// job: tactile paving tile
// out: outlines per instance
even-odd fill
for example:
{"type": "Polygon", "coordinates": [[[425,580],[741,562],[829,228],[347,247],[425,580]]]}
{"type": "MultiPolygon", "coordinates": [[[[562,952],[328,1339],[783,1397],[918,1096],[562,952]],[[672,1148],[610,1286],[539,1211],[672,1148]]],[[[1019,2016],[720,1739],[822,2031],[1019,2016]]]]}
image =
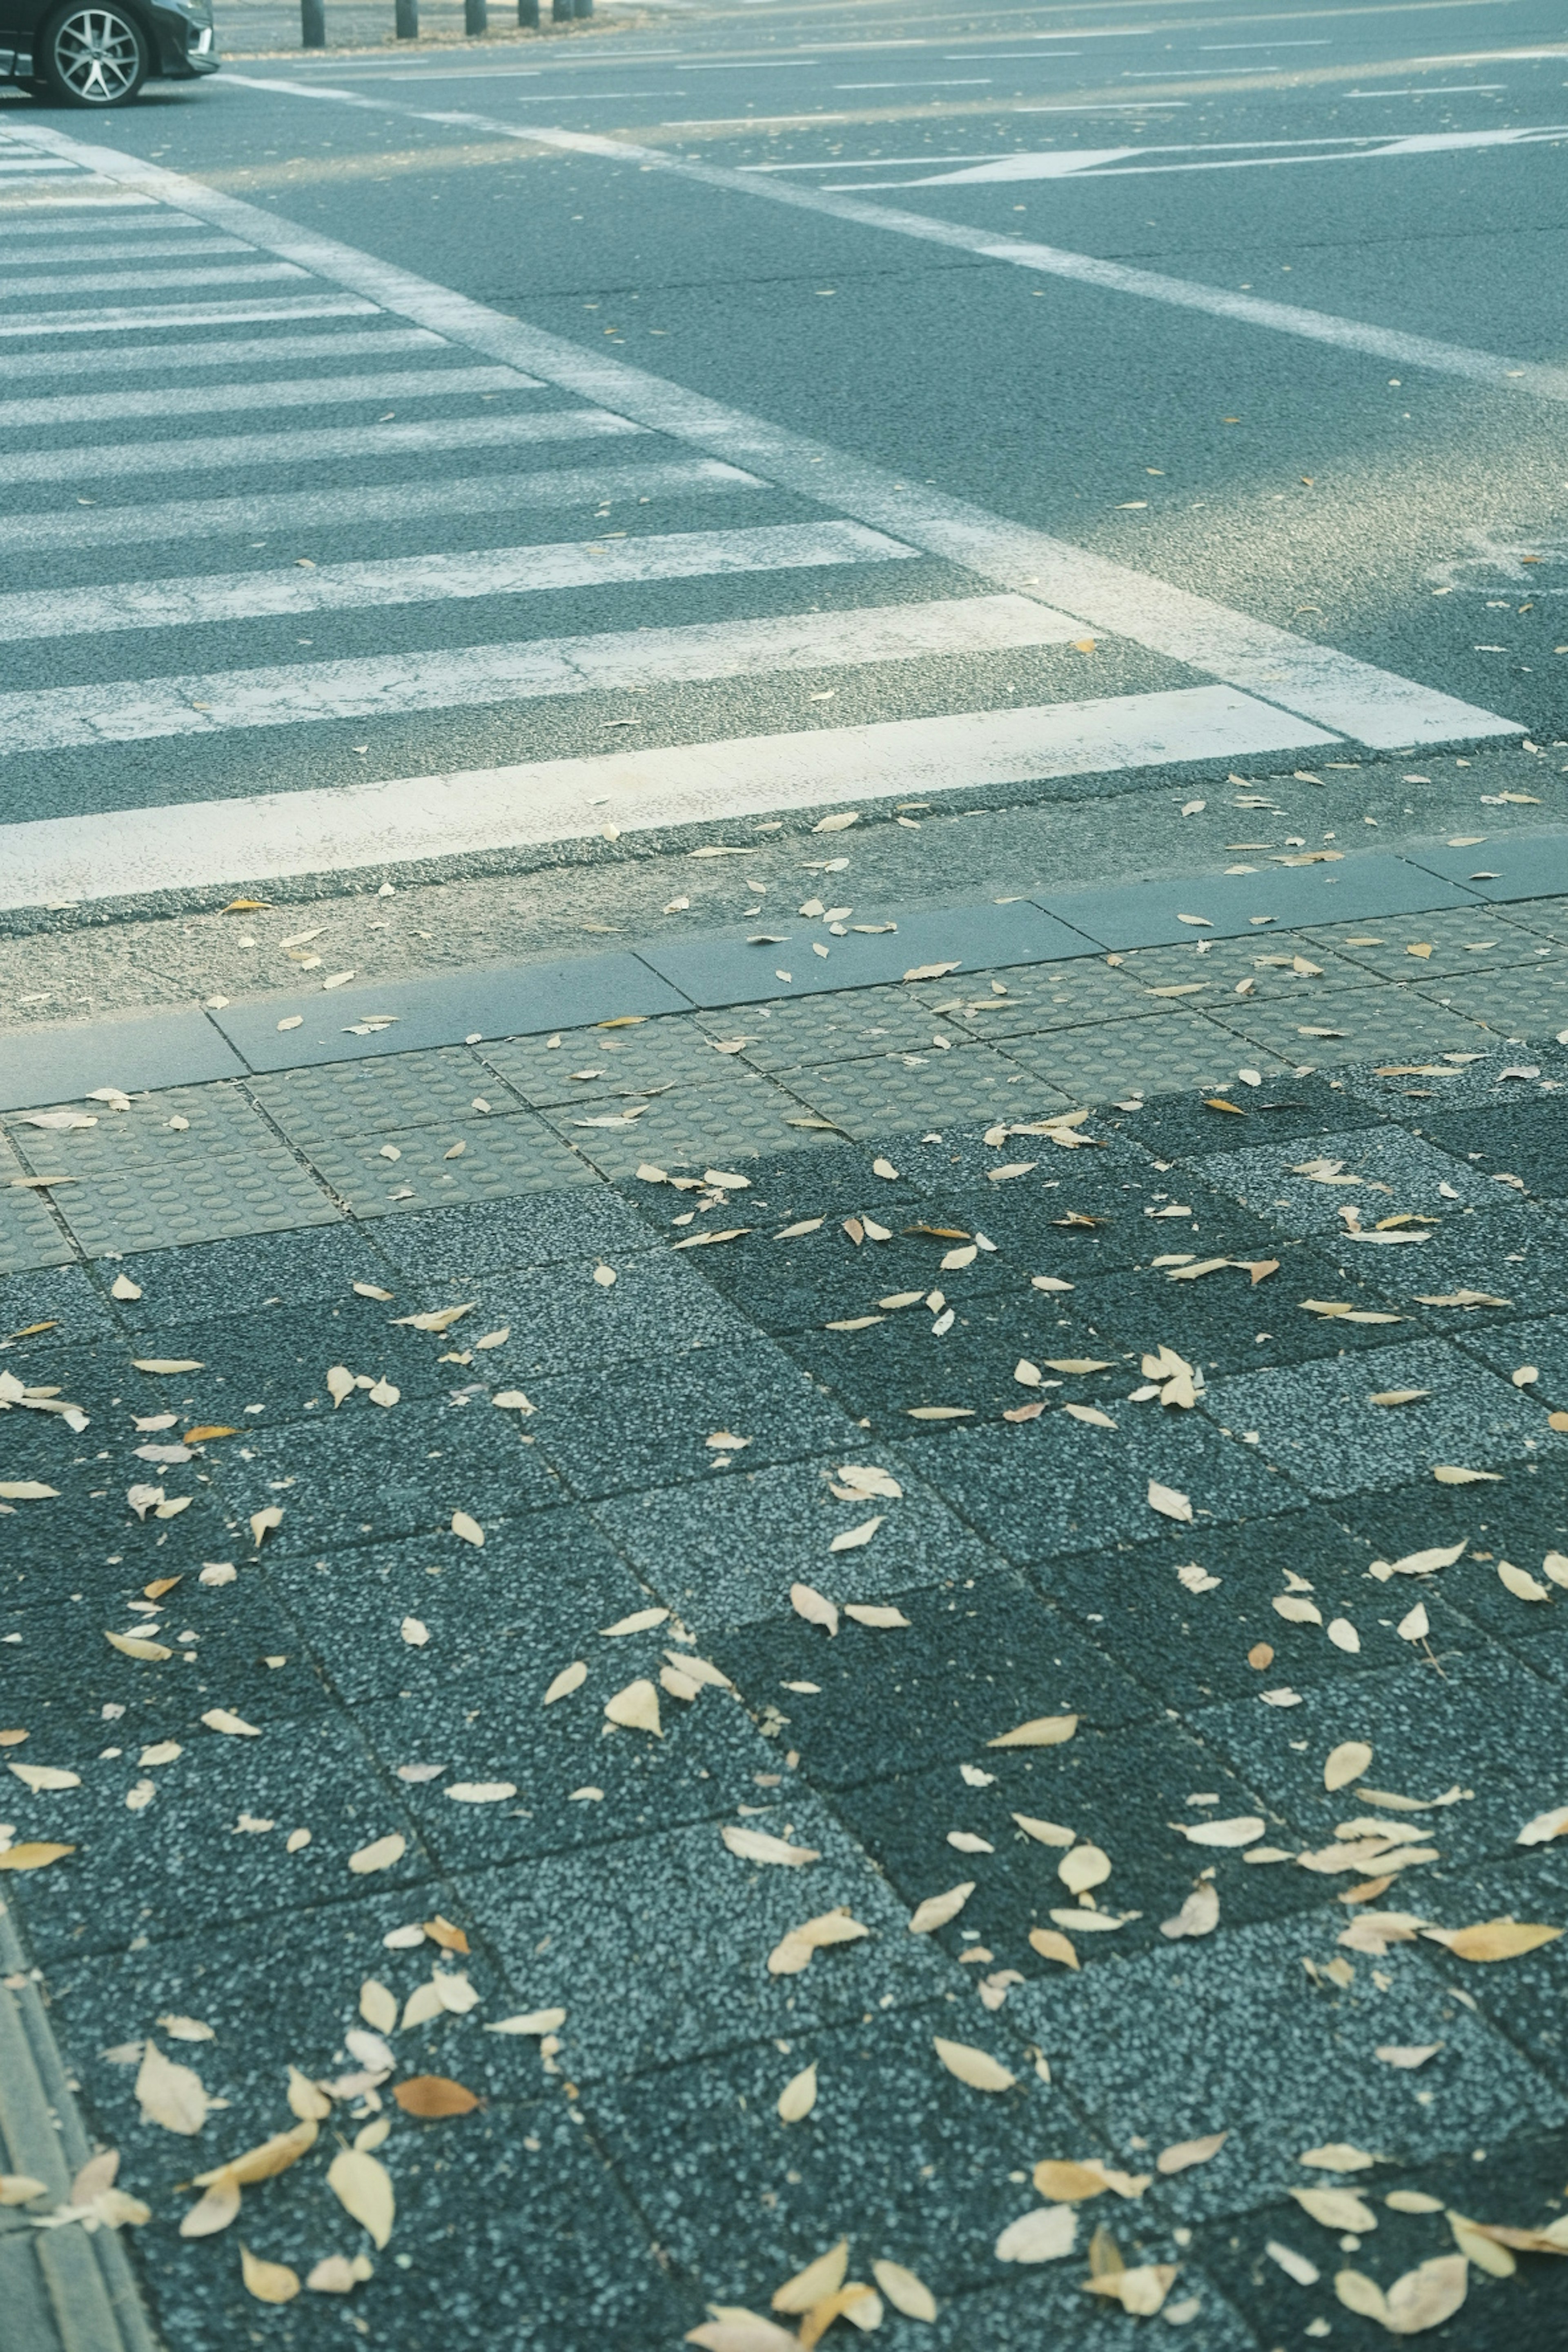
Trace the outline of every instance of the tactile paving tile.
{"type": "MultiPolygon", "coordinates": [[[[17,1185],[16,1181],[24,1172],[20,1160],[0,1140],[0,1274],[11,1274],[65,1264],[72,1258],[71,1247],[60,1232],[45,1201],[33,1190],[17,1185]]],[[[0,1306],[0,1325],[5,1321],[5,1309],[0,1306]]]]}
{"type": "Polygon", "coordinates": [[[1280,1065],[1255,1045],[1247,1045],[1196,1013],[1180,1013],[1061,1032],[1041,1038],[1019,1037],[1007,1040],[1006,1054],[1079,1104],[1113,1102],[1121,1097],[1177,1091],[1193,1087],[1213,1087],[1229,1084],[1241,1062],[1255,1063],[1269,1076],[1280,1065]]]}
{"type": "MultiPolygon", "coordinates": [[[[557,1045],[544,1036],[519,1038],[482,1047],[483,1060],[534,1108],[552,1108],[589,1099],[597,1101],[669,1085],[704,1085],[721,1075],[726,1057],[716,1053],[712,1036],[689,1015],[651,1018],[629,1027],[577,1029],[560,1033],[557,1045]]],[[[714,1033],[727,1036],[740,1034],[732,1029],[714,1033]]]]}
{"type": "Polygon", "coordinates": [[[310,1162],[358,1217],[368,1218],[401,1212],[416,1212],[593,1182],[593,1171],[536,1116],[521,1110],[507,1117],[476,1118],[398,1132],[324,1139],[309,1148],[310,1162]]]}
{"type": "Polygon", "coordinates": [[[1235,997],[1239,985],[1246,984],[1247,997],[1307,1003],[1323,990],[1368,985],[1368,975],[1355,964],[1292,932],[1260,932],[1247,940],[1218,940],[1200,953],[1196,944],[1129,953],[1123,970],[1144,1005],[1164,1002],[1206,1012],[1235,997]],[[1192,992],[1180,997],[1153,998],[1148,992],[1178,988],[1192,992]]]}
{"type": "Polygon", "coordinates": [[[1298,943],[1309,957],[1321,950],[1389,980],[1408,982],[1449,972],[1459,974],[1509,965],[1549,960],[1538,954],[1543,940],[1522,919],[1530,909],[1484,907],[1322,926],[1299,936],[1298,943]],[[1411,951],[1422,948],[1431,950],[1424,956],[1411,951]]]}
{"type": "Polygon", "coordinates": [[[913,984],[874,988],[699,1014],[698,1019],[710,1038],[723,1040],[745,1036],[744,1060],[759,1069],[781,1072],[897,1049],[915,1051],[927,1046],[940,1024],[929,988],[913,984]]]}
{"type": "Polygon", "coordinates": [[[338,1213],[292,1152],[235,1084],[225,1082],[138,1097],[129,1112],[100,1111],[96,1127],[57,1133],[13,1127],[13,1137],[32,1172],[63,1172],[75,1180],[52,1196],[72,1234],[89,1255],[156,1248],[333,1222],[338,1213]]]}
{"type": "Polygon", "coordinates": [[[880,1055],[859,1061],[837,1063],[793,1071],[789,1083],[811,1108],[830,1118],[858,1141],[872,1142],[887,1132],[941,1129],[946,1125],[986,1125],[998,1118],[1026,1119],[1067,1107],[1051,1088],[985,1047],[957,1045],[945,1052],[880,1055]]]}
{"type": "Polygon", "coordinates": [[[1547,898],[1507,904],[1506,912],[1508,920],[1539,938],[1568,943],[1568,898],[1547,898]]]}
{"type": "Polygon", "coordinates": [[[1310,1005],[1300,1003],[1273,1003],[1231,998],[1213,1013],[1238,1036],[1299,1064],[1322,1065],[1362,1060],[1428,1059],[1441,1050],[1490,1051],[1497,1042],[1495,1033],[1405,987],[1389,984],[1353,991],[1334,991],[1315,997],[1310,1005]],[[1311,1029],[1338,1034],[1302,1034],[1311,1029]]]}
{"type": "Polygon", "coordinates": [[[1553,1040],[1568,1021],[1568,962],[1559,965],[1533,962],[1504,969],[1442,976],[1426,985],[1416,983],[1417,992],[1447,1010],[1486,1023],[1489,1028],[1507,1036],[1553,1040]]]}
{"type": "Polygon", "coordinates": [[[457,1047],[307,1068],[260,1076],[250,1082],[248,1091],[291,1139],[303,1148],[322,1138],[386,1134],[472,1118],[475,1096],[485,1097],[498,1114],[518,1109],[519,1102],[468,1047],[457,1047]]]}
{"type": "Polygon", "coordinates": [[[645,1160],[677,1172],[731,1167],[735,1160],[775,1154],[804,1144],[820,1145],[828,1139],[808,1105],[760,1074],[736,1070],[706,1086],[679,1087],[655,1098],[635,1120],[605,1126],[587,1125],[589,1119],[615,1118],[612,1110],[584,1105],[574,1119],[569,1108],[549,1114],[560,1133],[598,1170],[612,1179],[627,1177],[645,1160]]]}
{"type": "Polygon", "coordinates": [[[932,1006],[960,1034],[982,1042],[1104,1021],[1132,1018],[1166,1009],[1159,1000],[1150,1000],[1121,967],[1108,967],[1102,956],[1056,963],[1047,967],[959,976],[932,996],[932,1006]],[[994,994],[992,981],[999,982],[1005,993],[994,994]]]}

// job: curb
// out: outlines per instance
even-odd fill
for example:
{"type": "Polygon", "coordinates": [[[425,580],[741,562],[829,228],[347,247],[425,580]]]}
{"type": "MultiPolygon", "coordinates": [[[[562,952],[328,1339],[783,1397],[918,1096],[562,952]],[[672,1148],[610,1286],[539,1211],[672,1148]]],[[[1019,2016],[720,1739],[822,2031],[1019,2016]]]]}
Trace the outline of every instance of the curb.
{"type": "MultiPolygon", "coordinates": [[[[5,2333],[8,2352],[159,2352],[159,2345],[144,2312],[129,2258],[116,2232],[104,2229],[89,2233],[79,2226],[37,2231],[17,2214],[0,2210],[0,2294],[5,2307],[5,2333]]],[[[0,1902],[0,2148],[6,2169],[29,2173],[46,2182],[52,2196],[63,2202],[76,2171],[93,2152],[10,1906],[0,1902]]]]}

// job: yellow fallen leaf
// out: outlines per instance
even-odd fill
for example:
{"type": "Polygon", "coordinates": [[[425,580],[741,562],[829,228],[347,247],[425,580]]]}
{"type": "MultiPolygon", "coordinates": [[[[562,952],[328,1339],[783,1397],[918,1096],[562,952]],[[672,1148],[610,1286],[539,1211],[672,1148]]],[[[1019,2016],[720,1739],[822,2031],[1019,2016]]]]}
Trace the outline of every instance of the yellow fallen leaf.
{"type": "Polygon", "coordinates": [[[215,1707],[205,1712],[200,1718],[208,1728],[231,1737],[250,1738],[261,1736],[259,1729],[237,1715],[220,1707],[215,1707]]]}
{"type": "Polygon", "coordinates": [[[162,1662],[172,1658],[174,1652],[168,1646],[142,1636],[122,1634],[105,1630],[105,1637],[111,1646],[123,1654],[147,1662],[162,1662]]]}
{"type": "Polygon", "coordinates": [[[269,2304],[283,2304],[290,2301],[300,2293],[300,2282],[297,2273],[286,2265],[266,2261],[253,2254],[242,2243],[240,2249],[243,2284],[256,2300],[269,2304]]]}
{"type": "Polygon", "coordinates": [[[1006,1734],[987,1741],[987,1747],[994,1748],[1052,1747],[1072,1738],[1079,1718],[1075,1715],[1035,1718],[1024,1723],[1006,1734]]]}
{"type": "Polygon", "coordinates": [[[918,2275],[905,2266],[886,2259],[878,2259],[871,2263],[872,2273],[887,2300],[903,2315],[929,2323],[934,2322],[938,2315],[938,2307],[934,2297],[918,2275]]]}
{"type": "Polygon", "coordinates": [[[341,2150],[327,2171],[328,2184],[350,2215],[366,2230],[379,2251],[384,2247],[391,2236],[395,2212],[395,2197],[390,2176],[375,2157],[357,2147],[341,2150]]]}
{"type": "Polygon", "coordinates": [[[638,1678],[616,1694],[605,1703],[604,1712],[607,1721],[624,1727],[638,1729],[661,1738],[662,1732],[657,1688],[650,1679],[638,1678]]]}
{"type": "Polygon", "coordinates": [[[813,1588],[798,1580],[790,1587],[790,1601],[795,1612],[807,1622],[824,1627],[830,1636],[836,1635],[838,1629],[838,1612],[836,1604],[813,1588]]]}
{"type": "Polygon", "coordinates": [[[1155,2158],[1156,2171],[1163,2176],[1171,2176],[1211,2160],[1221,2149],[1229,2135],[1222,2132],[1172,2145],[1162,2151],[1155,2158]]]}
{"type": "Polygon", "coordinates": [[[1329,2143],[1303,2151],[1297,2160],[1303,2165],[1321,2169],[1340,2171],[1352,2171],[1369,2168],[1378,2161],[1374,2155],[1350,2143],[1329,2143]]]}
{"type": "Polygon", "coordinates": [[[983,2050],[940,2037],[933,2037],[933,2047],[942,2064],[958,2079],[972,2087],[989,2094],[1002,2094],[1015,2087],[1016,2079],[1010,2071],[983,2050]]]}
{"type": "Polygon", "coordinates": [[[1087,2201],[1107,2192],[1110,2185],[1100,2168],[1069,2160],[1044,2159],[1036,2165],[1031,2178],[1039,2195],[1054,2203],[1087,2201]]]}
{"type": "Polygon", "coordinates": [[[588,1669],[584,1661],[574,1661],[555,1676],[545,1692],[542,1704],[549,1706],[555,1703],[578,1689],[587,1678],[588,1669]]]}
{"type": "Polygon", "coordinates": [[[1005,2229],[994,2242],[994,2254],[1000,2261],[1033,2264],[1064,2258],[1073,2251],[1079,2221],[1071,2204],[1053,2204],[1035,2208],[1005,2229]]]}
{"type": "Polygon", "coordinates": [[[1443,1944],[1457,1957],[1473,1963],[1489,1963],[1522,1956],[1563,1937],[1563,1927],[1521,1922],[1507,1917],[1458,1930],[1426,1927],[1424,1932],[1427,1938],[1443,1944]]]}
{"type": "Polygon", "coordinates": [[[77,1851],[74,1845],[36,1841],[24,1841],[0,1852],[0,1871],[9,1870],[25,1872],[44,1868],[77,1851]]]}
{"type": "MultiPolygon", "coordinates": [[[[301,2120],[292,2129],[276,2135],[222,2165],[195,2177],[195,2187],[213,2189],[229,2181],[238,2188],[255,2185],[287,2170],[314,2146],[319,2134],[319,2123],[313,2116],[301,2120]]],[[[331,2107],[323,2094],[317,2094],[324,2113],[331,2107]]]]}
{"type": "Polygon", "coordinates": [[[809,2312],[814,2305],[836,2293],[844,2281],[847,2268],[848,2239],[843,2239],[778,2288],[772,2298],[772,2308],[793,2315],[809,2312]]]}
{"type": "Polygon", "coordinates": [[[485,1541],[484,1530],[478,1521],[464,1510],[454,1510],[450,1523],[450,1528],[452,1533],[476,1548],[483,1548],[485,1541]]]}
{"type": "Polygon", "coordinates": [[[134,2085],[142,2120],[183,2136],[193,2136],[201,2131],[208,2112],[208,2097],[197,2074],[191,2068],[169,2060],[150,2037],[144,2047],[134,2085]]]}
{"type": "Polygon", "coordinates": [[[847,1906],[840,1906],[789,1931],[768,1956],[767,1971],[774,1976],[800,1973],[809,1965],[815,1951],[841,1943],[866,1938],[871,1930],[853,1918],[847,1906]]]}
{"type": "Polygon", "coordinates": [[[792,1844],[769,1833],[724,1823],[721,1830],[721,1840],[728,1851],[743,1860],[763,1864],[801,1867],[820,1860],[820,1853],[815,1850],[792,1844]]]}
{"type": "Polygon", "coordinates": [[[181,2238],[195,2239],[220,2233],[237,2218],[241,2205],[240,2185],[230,2174],[221,2173],[198,2201],[184,2213],[178,2226],[181,2238]]]}
{"type": "Polygon", "coordinates": [[[1325,1761],[1322,1784],[1327,1791],[1333,1792],[1361,1778],[1370,1767],[1373,1754],[1372,1747],[1363,1741],[1351,1740],[1341,1743],[1332,1749],[1325,1761]]]}
{"type": "Polygon", "coordinates": [[[1075,1948],[1066,1935],[1055,1929],[1035,1928],[1030,1931],[1028,1939],[1032,1948],[1043,1958],[1057,1961],[1073,1970],[1078,1970],[1080,1965],[1075,1948]]]}
{"type": "Polygon", "coordinates": [[[814,2062],[791,2078],[781,2093],[776,2103],[776,2111],[782,2123],[790,2124],[802,2120],[814,2110],[817,2095],[817,2070],[814,2062]]]}
{"type": "Polygon", "coordinates": [[[1502,1474],[1458,1465],[1439,1465],[1433,1467],[1433,1477],[1439,1483],[1450,1486],[1460,1486],[1484,1482],[1501,1483],[1502,1474]]]}
{"type": "Polygon", "coordinates": [[[1193,1506],[1186,1494],[1152,1479],[1148,1482],[1147,1500],[1150,1507],[1161,1515],[1174,1520],[1190,1523],[1194,1517],[1193,1506]]]}
{"type": "Polygon", "coordinates": [[[391,1867],[401,1859],[405,1850],[406,1842],[402,1832],[391,1832],[359,1849],[349,1857],[348,1868],[356,1874],[371,1874],[391,1867]]]}
{"type": "Polygon", "coordinates": [[[963,1882],[942,1894],[926,1898],[917,1906],[909,1922],[909,1932],[918,1935],[931,1934],[961,1913],[974,1890],[976,1882],[963,1882]]]}
{"type": "Polygon", "coordinates": [[[321,2258],[306,2276],[305,2284],[308,2290],[320,2293],[348,2294],[355,2284],[369,2279],[374,2273],[374,2267],[368,2256],[362,2254],[351,2259],[341,2255],[331,2255],[321,2258]]]}
{"type": "Polygon", "coordinates": [[[205,1366],[197,1360],[175,1359],[132,1360],[134,1369],[154,1375],[174,1375],[203,1370],[205,1366]]]}

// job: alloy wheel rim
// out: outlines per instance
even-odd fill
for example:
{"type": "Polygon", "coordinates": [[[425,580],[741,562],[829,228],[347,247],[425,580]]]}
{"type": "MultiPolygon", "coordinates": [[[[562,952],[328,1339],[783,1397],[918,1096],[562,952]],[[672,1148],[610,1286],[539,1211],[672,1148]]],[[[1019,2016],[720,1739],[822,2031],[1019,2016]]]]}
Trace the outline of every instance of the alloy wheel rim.
{"type": "Polygon", "coordinates": [[[128,94],[134,87],[140,65],[140,46],[132,27],[119,15],[103,9],[83,9],[68,18],[60,27],[55,41],[56,62],[62,79],[77,97],[91,104],[107,105],[128,94]]]}

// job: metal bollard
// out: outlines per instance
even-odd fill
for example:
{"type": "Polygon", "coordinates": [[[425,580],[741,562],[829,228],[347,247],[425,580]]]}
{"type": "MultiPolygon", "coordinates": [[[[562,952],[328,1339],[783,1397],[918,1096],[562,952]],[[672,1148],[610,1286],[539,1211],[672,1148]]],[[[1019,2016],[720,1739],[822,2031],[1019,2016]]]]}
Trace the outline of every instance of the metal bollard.
{"type": "Polygon", "coordinates": [[[574,14],[575,19],[580,20],[592,17],[594,11],[594,0],[574,0],[574,14]]]}
{"type": "Polygon", "coordinates": [[[557,24],[571,22],[574,15],[574,0],[552,0],[552,21],[557,24]]]}
{"type": "Polygon", "coordinates": [[[540,23],[539,0],[518,0],[518,23],[521,29],[538,30],[540,23]]]}
{"type": "Polygon", "coordinates": [[[419,38],[418,0],[395,0],[395,20],[396,39],[416,39],[419,38]]]}
{"type": "Polygon", "coordinates": [[[308,49],[324,49],[327,45],[324,5],[324,0],[301,0],[301,45],[308,49]]]}
{"type": "Polygon", "coordinates": [[[465,35],[470,37],[484,36],[488,29],[488,15],[486,0],[465,0],[465,35]]]}

